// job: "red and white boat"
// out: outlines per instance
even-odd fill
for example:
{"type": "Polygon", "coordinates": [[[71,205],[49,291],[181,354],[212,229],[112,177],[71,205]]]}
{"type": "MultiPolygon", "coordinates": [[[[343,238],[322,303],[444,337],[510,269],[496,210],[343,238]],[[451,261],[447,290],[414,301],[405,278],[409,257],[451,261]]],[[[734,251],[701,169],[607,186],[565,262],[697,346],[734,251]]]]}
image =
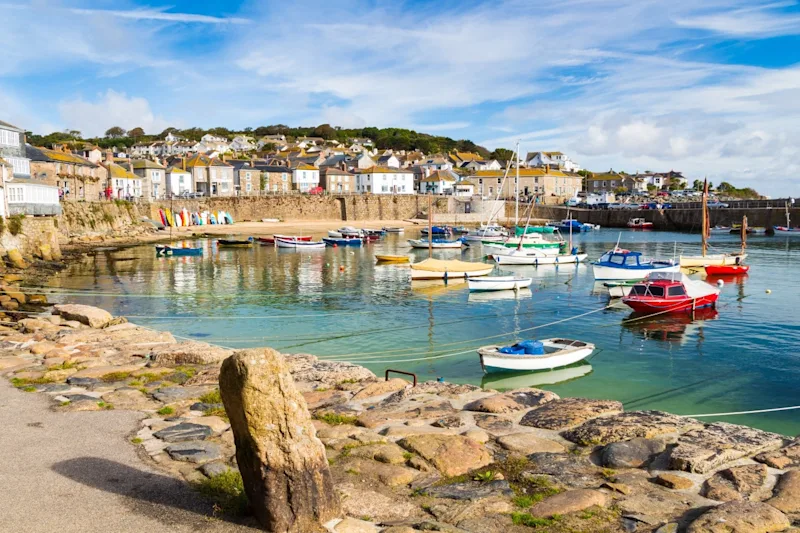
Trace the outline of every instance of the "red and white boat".
{"type": "Polygon", "coordinates": [[[269,245],[274,245],[277,239],[284,239],[308,242],[312,240],[312,236],[295,236],[275,234],[271,237],[261,237],[257,238],[257,241],[262,244],[269,245]]]}
{"type": "Polygon", "coordinates": [[[299,238],[291,237],[288,238],[276,236],[275,241],[276,247],[281,248],[306,249],[324,249],[326,246],[325,242],[321,241],[316,242],[300,240],[299,238]]]}
{"type": "Polygon", "coordinates": [[[653,229],[654,225],[653,222],[649,222],[642,218],[633,218],[628,221],[627,226],[633,229],[653,229]]]}
{"type": "Polygon", "coordinates": [[[746,274],[749,270],[749,265],[708,265],[704,267],[706,272],[709,276],[732,275],[739,275],[746,274]]]}
{"type": "Polygon", "coordinates": [[[720,289],[702,281],[690,279],[683,273],[653,272],[645,280],[632,286],[629,294],[622,299],[624,303],[639,313],[649,314],[658,313],[685,312],[708,307],[715,307],[719,295],[720,289]]]}

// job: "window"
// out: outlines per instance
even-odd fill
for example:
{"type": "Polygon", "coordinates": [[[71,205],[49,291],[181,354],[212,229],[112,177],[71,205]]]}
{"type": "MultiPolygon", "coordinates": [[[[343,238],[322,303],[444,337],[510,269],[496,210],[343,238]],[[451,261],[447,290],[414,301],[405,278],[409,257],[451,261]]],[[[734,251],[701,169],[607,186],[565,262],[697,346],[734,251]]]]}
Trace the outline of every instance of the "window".
{"type": "Polygon", "coordinates": [[[502,183],[502,179],[500,178],[498,178],[497,181],[498,184],[501,184],[502,183]]]}
{"type": "Polygon", "coordinates": [[[30,161],[25,158],[9,157],[5,157],[5,160],[12,165],[14,174],[30,175],[30,161]]]}
{"type": "Polygon", "coordinates": [[[151,173],[151,178],[153,182],[160,182],[160,172],[157,170],[152,170],[151,173]]]}
{"type": "Polygon", "coordinates": [[[251,181],[251,173],[246,171],[245,176],[246,181],[251,181]]]}
{"type": "Polygon", "coordinates": [[[11,130],[0,129],[0,145],[13,146],[18,146],[20,143],[20,137],[18,132],[10,131],[11,130]]]}
{"type": "Polygon", "coordinates": [[[627,256],[625,259],[625,265],[630,266],[635,266],[638,264],[636,256],[627,256]]]}
{"type": "Polygon", "coordinates": [[[618,265],[622,265],[624,261],[625,257],[621,255],[612,255],[609,260],[610,263],[618,265]]]}
{"type": "Polygon", "coordinates": [[[682,296],[687,295],[683,286],[673,286],[668,288],[668,296],[682,296]]]}
{"type": "Polygon", "coordinates": [[[287,181],[287,175],[286,173],[282,173],[282,181],[285,182],[287,181]]]}
{"type": "MultiPolygon", "coordinates": [[[[246,192],[251,192],[252,190],[252,183],[246,183],[246,192]]],[[[249,180],[249,176],[248,174],[248,178],[249,180]]]]}
{"type": "Polygon", "coordinates": [[[349,191],[349,184],[345,183],[344,186],[344,191],[347,192],[349,191]]]}
{"type": "Polygon", "coordinates": [[[649,290],[650,294],[655,297],[663,297],[664,295],[664,288],[660,286],[656,286],[652,285],[649,288],[649,290]]]}

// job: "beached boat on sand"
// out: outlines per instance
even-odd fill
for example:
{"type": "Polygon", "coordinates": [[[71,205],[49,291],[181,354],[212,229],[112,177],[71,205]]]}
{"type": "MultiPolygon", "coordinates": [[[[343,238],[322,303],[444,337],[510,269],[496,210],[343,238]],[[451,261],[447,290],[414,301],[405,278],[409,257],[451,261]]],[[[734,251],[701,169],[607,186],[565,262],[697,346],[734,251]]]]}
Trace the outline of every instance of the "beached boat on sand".
{"type": "Polygon", "coordinates": [[[537,371],[563,367],[582,361],[591,355],[596,348],[593,344],[576,340],[557,338],[552,338],[539,341],[526,341],[510,346],[504,347],[497,345],[484,346],[478,349],[482,368],[485,373],[503,371],[537,371]]]}

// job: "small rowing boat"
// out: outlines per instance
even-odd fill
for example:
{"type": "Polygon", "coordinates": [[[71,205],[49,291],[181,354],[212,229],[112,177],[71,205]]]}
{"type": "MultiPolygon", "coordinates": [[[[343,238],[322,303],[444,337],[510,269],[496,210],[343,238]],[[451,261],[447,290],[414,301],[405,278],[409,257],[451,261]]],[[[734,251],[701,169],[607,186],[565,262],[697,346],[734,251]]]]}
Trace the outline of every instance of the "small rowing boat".
{"type": "Polygon", "coordinates": [[[551,255],[535,250],[516,250],[512,249],[510,253],[496,254],[489,255],[497,264],[504,265],[532,265],[537,266],[544,265],[573,264],[585,261],[588,255],[583,253],[575,254],[565,254],[551,255]]]}
{"type": "Polygon", "coordinates": [[[491,273],[494,267],[483,263],[467,262],[456,260],[443,260],[430,258],[411,265],[411,280],[436,279],[446,280],[454,278],[459,278],[464,279],[472,277],[486,276],[491,273]]]}
{"type": "Polygon", "coordinates": [[[155,247],[157,256],[200,256],[203,252],[203,248],[191,248],[173,247],[166,245],[156,245],[155,247]]]}
{"type": "Polygon", "coordinates": [[[305,241],[293,238],[276,238],[275,243],[278,248],[290,248],[298,250],[303,250],[324,249],[326,246],[325,242],[321,241],[313,242],[315,241],[305,241]]]}
{"type": "Polygon", "coordinates": [[[400,227],[384,227],[383,230],[387,233],[404,233],[404,228],[400,227]]]}
{"type": "Polygon", "coordinates": [[[468,286],[470,291],[489,291],[518,290],[529,287],[532,282],[532,278],[528,277],[504,276],[488,276],[475,279],[468,279],[468,286]]]}
{"type": "Polygon", "coordinates": [[[253,237],[249,237],[245,240],[218,239],[217,242],[218,247],[252,247],[254,241],[253,237]]]}
{"type": "Polygon", "coordinates": [[[596,348],[593,344],[582,341],[558,338],[552,338],[539,341],[531,340],[504,347],[497,345],[489,345],[478,349],[482,368],[485,373],[501,371],[538,371],[564,367],[582,361],[591,355],[596,348]]]}
{"type": "Polygon", "coordinates": [[[410,262],[410,258],[408,256],[400,255],[377,255],[376,253],[376,258],[378,262],[387,263],[406,263],[410,262]]]}
{"type": "Polygon", "coordinates": [[[322,241],[329,246],[335,247],[340,246],[351,246],[360,247],[362,244],[362,240],[359,238],[323,238],[322,241]]]}
{"type": "Polygon", "coordinates": [[[455,240],[451,241],[444,239],[434,239],[430,242],[426,239],[417,239],[419,240],[409,239],[408,242],[412,248],[425,249],[429,248],[438,249],[448,249],[461,248],[463,244],[461,240],[455,240]]]}
{"type": "Polygon", "coordinates": [[[713,234],[730,234],[732,230],[732,226],[724,226],[718,225],[711,228],[710,229],[710,233],[713,234]]]}
{"type": "Polygon", "coordinates": [[[602,283],[608,290],[610,298],[621,298],[628,295],[631,289],[639,281],[633,280],[629,280],[625,281],[613,281],[602,283]]]}
{"type": "Polygon", "coordinates": [[[644,218],[633,218],[628,221],[627,226],[633,229],[653,229],[654,225],[653,222],[646,221],[644,218]]]}
{"type": "Polygon", "coordinates": [[[746,274],[749,270],[749,265],[709,265],[705,267],[706,274],[711,276],[730,275],[739,275],[746,274]]]}

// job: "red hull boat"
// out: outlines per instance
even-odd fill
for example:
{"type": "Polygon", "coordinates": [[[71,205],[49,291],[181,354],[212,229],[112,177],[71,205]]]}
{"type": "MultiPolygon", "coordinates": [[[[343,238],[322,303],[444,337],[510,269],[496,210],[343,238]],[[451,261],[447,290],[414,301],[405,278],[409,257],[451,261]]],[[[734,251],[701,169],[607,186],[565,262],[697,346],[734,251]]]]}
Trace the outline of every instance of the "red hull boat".
{"type": "Polygon", "coordinates": [[[739,275],[746,274],[749,270],[749,265],[716,265],[710,266],[705,266],[705,270],[708,275],[714,275],[718,276],[723,275],[739,275]]]}
{"type": "Polygon", "coordinates": [[[676,313],[692,311],[703,308],[714,307],[719,296],[719,289],[700,281],[690,279],[683,274],[671,273],[652,273],[646,280],[633,286],[630,293],[621,300],[636,312],[645,314],[664,313],[676,313]]]}
{"type": "Polygon", "coordinates": [[[275,244],[275,239],[278,238],[309,242],[312,240],[312,236],[296,236],[282,235],[276,234],[271,237],[261,237],[257,238],[257,241],[262,244],[273,245],[275,244]]]}

